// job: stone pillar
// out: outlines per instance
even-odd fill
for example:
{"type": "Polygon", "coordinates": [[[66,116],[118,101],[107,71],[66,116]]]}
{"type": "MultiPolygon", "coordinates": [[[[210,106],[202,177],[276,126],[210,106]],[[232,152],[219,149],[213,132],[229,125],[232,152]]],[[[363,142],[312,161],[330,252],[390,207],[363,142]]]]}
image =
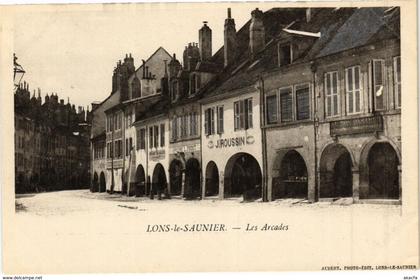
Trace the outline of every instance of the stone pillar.
{"type": "Polygon", "coordinates": [[[360,194],[359,190],[360,184],[360,176],[359,169],[357,168],[352,168],[352,182],[353,188],[352,186],[353,192],[353,200],[354,202],[358,202],[360,198],[360,194]]]}
{"type": "Polygon", "coordinates": [[[272,188],[272,176],[268,175],[267,178],[267,186],[265,186],[266,188],[266,193],[268,202],[269,201],[273,201],[272,188]]]}
{"type": "Polygon", "coordinates": [[[186,182],[185,177],[185,170],[183,170],[181,176],[182,176],[181,185],[181,197],[185,197],[185,180],[186,182]]]}
{"type": "Polygon", "coordinates": [[[314,203],[316,200],[316,193],[317,189],[315,184],[316,180],[315,179],[316,173],[308,172],[307,182],[308,194],[308,201],[311,201],[309,202],[314,203]]]}
{"type": "Polygon", "coordinates": [[[402,165],[400,165],[402,164],[398,165],[398,169],[399,183],[399,199],[401,203],[402,199],[402,165]]]}
{"type": "Polygon", "coordinates": [[[224,173],[225,172],[221,171],[219,173],[219,197],[220,199],[224,199],[225,198],[224,191],[224,173]]]}

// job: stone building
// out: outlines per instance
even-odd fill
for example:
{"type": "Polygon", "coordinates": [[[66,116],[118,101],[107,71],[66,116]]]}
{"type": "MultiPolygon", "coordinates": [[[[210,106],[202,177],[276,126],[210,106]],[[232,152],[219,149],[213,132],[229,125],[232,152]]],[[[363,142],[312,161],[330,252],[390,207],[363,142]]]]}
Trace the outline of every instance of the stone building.
{"type": "Polygon", "coordinates": [[[230,8],[224,26],[224,45],[212,55],[212,32],[206,21],[199,31],[199,44],[190,43],[185,47],[182,65],[175,56],[160,60],[161,70],[156,81],[145,66],[142,77],[150,85],[147,90],[143,89],[129,71],[122,77],[130,77],[130,84],[112,87],[121,97],[115,98],[105,112],[109,118],[100,125],[113,123],[114,131],[99,135],[108,142],[106,149],[108,154],[119,155],[107,168],[115,171],[113,178],[121,178],[121,186],[112,189],[139,195],[159,193],[187,198],[228,197],[242,196],[247,200],[270,200],[290,198],[313,201],[349,198],[356,202],[375,201],[401,203],[401,117],[400,12],[398,7],[376,7],[372,8],[274,8],[265,12],[255,9],[247,23],[237,31],[230,8]],[[142,91],[149,97],[138,98],[135,92],[142,91]]]}
{"type": "Polygon", "coordinates": [[[89,152],[89,140],[90,128],[88,124],[89,112],[80,106],[76,112],[76,107],[68,102],[65,104],[63,99],[59,100],[57,94],[46,95],[43,103],[40,88],[35,96],[35,90],[31,98],[29,89],[29,85],[25,82],[17,87],[14,97],[15,107],[15,192],[30,192],[46,190],[56,190],[80,188],[88,188],[90,184],[89,167],[90,163],[89,152]]]}

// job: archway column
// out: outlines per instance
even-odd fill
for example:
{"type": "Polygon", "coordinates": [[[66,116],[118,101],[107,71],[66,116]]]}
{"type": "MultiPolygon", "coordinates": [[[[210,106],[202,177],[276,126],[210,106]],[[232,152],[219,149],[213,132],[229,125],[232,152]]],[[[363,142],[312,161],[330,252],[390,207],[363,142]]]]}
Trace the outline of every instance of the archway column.
{"type": "Polygon", "coordinates": [[[224,199],[225,198],[224,187],[224,171],[220,171],[219,174],[219,197],[220,199],[224,199]]]}
{"type": "Polygon", "coordinates": [[[399,200],[402,201],[402,186],[401,188],[402,184],[402,165],[400,165],[402,164],[398,165],[398,173],[399,179],[398,177],[399,187],[399,200]]]}
{"type": "Polygon", "coordinates": [[[185,193],[185,182],[186,184],[185,176],[186,178],[185,173],[185,169],[181,171],[181,197],[184,197],[185,193]]]}
{"type": "Polygon", "coordinates": [[[353,200],[354,202],[358,202],[360,197],[359,193],[360,183],[360,173],[358,168],[357,167],[353,167],[355,168],[352,168],[352,182],[353,196],[353,200]]]}

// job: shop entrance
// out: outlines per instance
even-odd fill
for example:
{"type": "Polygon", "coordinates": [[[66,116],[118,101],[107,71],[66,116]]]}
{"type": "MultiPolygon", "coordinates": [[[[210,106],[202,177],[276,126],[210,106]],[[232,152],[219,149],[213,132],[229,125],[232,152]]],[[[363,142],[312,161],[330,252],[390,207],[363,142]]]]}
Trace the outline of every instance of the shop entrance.
{"type": "Polygon", "coordinates": [[[194,198],[201,197],[201,190],[200,169],[200,165],[198,160],[194,158],[190,158],[186,163],[185,174],[185,186],[184,193],[185,197],[190,198],[194,198]]]}
{"type": "Polygon", "coordinates": [[[303,158],[298,152],[294,150],[289,150],[284,156],[281,162],[280,169],[279,188],[277,192],[277,196],[281,198],[307,198],[308,192],[308,177],[307,168],[305,162],[303,158]]]}
{"type": "Polygon", "coordinates": [[[153,196],[157,194],[159,199],[160,199],[162,194],[167,186],[167,182],[165,172],[163,167],[159,162],[155,167],[153,173],[152,179],[152,183],[151,198],[153,198],[153,196]]]}
{"type": "Polygon", "coordinates": [[[231,157],[228,161],[225,169],[224,184],[224,193],[225,197],[233,197],[243,195],[245,200],[251,200],[256,199],[261,197],[262,177],[261,170],[257,161],[252,155],[245,153],[238,153],[231,157]]]}
{"type": "Polygon", "coordinates": [[[92,192],[98,192],[99,190],[99,180],[98,175],[95,171],[94,174],[92,184],[92,192]]]}
{"type": "Polygon", "coordinates": [[[175,159],[171,162],[169,170],[170,182],[170,190],[172,195],[181,195],[182,187],[182,175],[183,169],[182,164],[180,160],[175,159]]]}
{"type": "Polygon", "coordinates": [[[321,156],[320,167],[320,197],[323,198],[348,197],[352,197],[353,193],[352,186],[352,159],[348,150],[342,144],[331,144],[325,148],[321,156]]]}
{"type": "Polygon", "coordinates": [[[145,176],[145,172],[143,167],[140,163],[137,167],[135,177],[135,195],[137,196],[141,196],[145,194],[145,185],[146,181],[145,176]]]}
{"type": "Polygon", "coordinates": [[[106,190],[106,181],[105,176],[103,172],[100,173],[99,186],[99,191],[101,192],[105,192],[106,190]]]}
{"type": "Polygon", "coordinates": [[[205,196],[215,196],[219,194],[219,172],[217,166],[214,161],[210,161],[207,165],[206,170],[205,177],[206,175],[205,192],[205,196]]]}
{"type": "Polygon", "coordinates": [[[399,159],[393,147],[389,143],[383,142],[375,143],[371,148],[368,155],[369,193],[369,198],[399,199],[399,173],[398,171],[399,159]]]}

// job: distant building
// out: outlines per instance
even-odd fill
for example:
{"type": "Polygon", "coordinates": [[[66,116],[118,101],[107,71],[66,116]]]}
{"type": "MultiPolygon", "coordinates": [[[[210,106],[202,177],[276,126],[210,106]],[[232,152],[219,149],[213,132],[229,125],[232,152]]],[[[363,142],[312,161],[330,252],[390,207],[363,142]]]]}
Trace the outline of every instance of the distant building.
{"type": "Polygon", "coordinates": [[[25,192],[44,191],[81,188],[88,188],[90,184],[89,164],[90,166],[89,147],[90,124],[88,125],[89,112],[80,107],[76,110],[75,105],[65,104],[63,99],[59,100],[57,94],[46,95],[43,103],[40,88],[35,97],[36,91],[30,97],[29,85],[25,82],[18,86],[14,96],[15,104],[15,192],[25,192]]]}

